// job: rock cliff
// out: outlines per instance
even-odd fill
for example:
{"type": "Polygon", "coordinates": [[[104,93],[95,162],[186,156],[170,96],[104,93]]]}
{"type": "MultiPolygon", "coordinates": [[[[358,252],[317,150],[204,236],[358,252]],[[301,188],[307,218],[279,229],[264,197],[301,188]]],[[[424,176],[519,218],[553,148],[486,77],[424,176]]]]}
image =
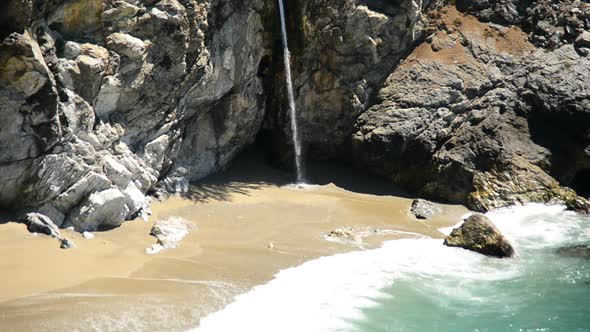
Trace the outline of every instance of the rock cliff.
{"type": "Polygon", "coordinates": [[[0,53],[0,117],[2,121],[0,133],[0,205],[9,208],[38,208],[60,226],[73,226],[80,230],[94,230],[101,227],[114,227],[139,213],[145,206],[145,195],[170,173],[170,182],[201,178],[225,166],[244,146],[253,141],[264,117],[261,80],[256,76],[262,53],[262,23],[263,1],[197,1],[193,0],[129,1],[94,0],[46,1],[4,1],[0,53]]]}
{"type": "MultiPolygon", "coordinates": [[[[578,1],[456,1],[458,10],[442,1],[413,0],[286,0],[297,104],[303,139],[310,157],[320,159],[345,158],[426,196],[462,203],[481,211],[525,201],[565,201],[580,210],[590,205],[567,185],[588,196],[590,173],[590,57],[590,7],[578,1]]],[[[59,227],[74,226],[80,232],[114,227],[148,209],[146,195],[156,190],[185,191],[188,184],[224,168],[264,128],[281,158],[288,159],[291,152],[284,98],[275,0],[24,0],[10,0],[0,3],[0,208],[38,211],[46,215],[59,227]]]]}
{"type": "MultiPolygon", "coordinates": [[[[404,186],[429,197],[467,204],[472,210],[485,211],[517,203],[561,201],[576,209],[588,211],[588,202],[566,186],[582,189],[585,185],[590,159],[590,59],[586,48],[576,42],[588,31],[589,6],[580,2],[563,2],[549,6],[549,10],[557,5],[561,16],[577,17],[574,23],[548,15],[551,19],[536,22],[551,31],[572,31],[572,36],[547,32],[551,37],[545,37],[527,24],[532,19],[516,10],[511,17],[512,7],[497,6],[485,1],[462,1],[462,5],[482,19],[519,24],[510,26],[482,22],[474,16],[459,12],[452,5],[430,13],[434,31],[391,74],[379,92],[376,104],[359,117],[353,137],[353,160],[404,186]],[[560,41],[548,42],[552,38],[560,41]]],[[[542,6],[540,1],[524,12],[536,13],[542,6]]]]}

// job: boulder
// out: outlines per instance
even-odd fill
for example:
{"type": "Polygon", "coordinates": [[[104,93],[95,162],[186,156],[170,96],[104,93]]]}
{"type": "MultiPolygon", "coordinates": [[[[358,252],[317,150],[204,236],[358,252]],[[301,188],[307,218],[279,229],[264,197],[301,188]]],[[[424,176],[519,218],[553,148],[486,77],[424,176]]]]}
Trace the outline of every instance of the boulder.
{"type": "Polygon", "coordinates": [[[188,172],[185,168],[179,167],[170,173],[167,177],[160,181],[158,185],[163,194],[168,193],[185,193],[189,191],[190,184],[186,176],[188,172]]]}
{"type": "Polygon", "coordinates": [[[62,236],[57,226],[53,223],[51,219],[45,215],[40,213],[28,213],[21,217],[19,221],[27,226],[28,231],[32,233],[38,233],[45,234],[53,238],[56,238],[60,243],[60,248],[65,249],[75,248],[75,244],[70,240],[62,236]]]}
{"type": "Polygon", "coordinates": [[[181,240],[188,234],[191,228],[188,222],[181,218],[175,217],[171,217],[167,219],[156,221],[149,234],[157,237],[157,243],[150,248],[146,248],[146,252],[149,254],[154,254],[164,249],[176,248],[181,240]]]}
{"type": "Polygon", "coordinates": [[[557,251],[557,255],[558,254],[565,257],[582,258],[588,260],[590,260],[590,246],[588,245],[577,245],[575,246],[559,248],[557,251]]]}
{"type": "Polygon", "coordinates": [[[415,199],[412,203],[410,211],[417,219],[429,219],[435,214],[440,212],[440,209],[432,202],[422,199],[415,199]]]}
{"type": "Polygon", "coordinates": [[[575,42],[576,46],[580,47],[584,47],[589,48],[590,46],[590,31],[584,31],[576,38],[575,42]]]}
{"type": "Polygon", "coordinates": [[[140,60],[146,51],[146,46],[144,42],[140,39],[134,37],[127,34],[117,32],[110,35],[106,38],[107,45],[110,49],[133,60],[140,60]]]}
{"type": "Polygon", "coordinates": [[[453,230],[450,235],[445,238],[444,245],[451,247],[458,247],[480,253],[489,256],[503,258],[512,257],[515,253],[514,249],[507,239],[503,236],[493,223],[483,214],[473,214],[465,220],[461,226],[453,230]]]}
{"type": "Polygon", "coordinates": [[[83,232],[82,236],[86,239],[92,239],[96,236],[90,232],[84,231],[86,232],[83,232]]]}
{"type": "Polygon", "coordinates": [[[61,238],[60,241],[60,248],[63,249],[68,249],[75,248],[76,246],[74,242],[66,238],[61,238]]]}
{"type": "Polygon", "coordinates": [[[60,232],[58,228],[52,221],[50,218],[40,213],[28,213],[18,220],[27,226],[28,231],[32,233],[40,233],[48,235],[54,238],[61,238],[60,232]]]}
{"type": "Polygon", "coordinates": [[[74,226],[76,230],[81,232],[86,231],[94,231],[103,228],[119,227],[125,219],[129,211],[126,203],[127,199],[125,195],[115,188],[111,188],[106,190],[91,194],[81,205],[75,208],[68,216],[65,224],[74,226]]]}
{"type": "Polygon", "coordinates": [[[125,219],[130,219],[137,215],[141,215],[141,210],[146,204],[147,199],[143,193],[138,189],[134,182],[129,182],[126,188],[122,189],[121,191],[125,196],[126,200],[126,204],[128,208],[128,212],[125,219]]]}

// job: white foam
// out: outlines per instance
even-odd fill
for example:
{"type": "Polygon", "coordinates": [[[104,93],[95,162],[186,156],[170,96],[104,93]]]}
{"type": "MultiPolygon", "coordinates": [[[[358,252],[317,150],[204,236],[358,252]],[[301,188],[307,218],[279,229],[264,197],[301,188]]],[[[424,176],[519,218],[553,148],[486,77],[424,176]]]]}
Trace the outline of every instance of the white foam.
{"type": "Polygon", "coordinates": [[[469,212],[461,216],[461,221],[460,221],[456,224],[453,226],[449,227],[439,228],[438,231],[445,235],[450,235],[453,229],[460,227],[467,218],[473,214],[473,212],[469,212]]]}
{"type": "MultiPolygon", "coordinates": [[[[468,287],[461,287],[462,283],[512,279],[522,273],[517,260],[501,260],[490,258],[465,250],[442,246],[442,240],[432,239],[404,239],[386,242],[380,249],[360,251],[320,258],[280,272],[269,283],[256,287],[247,293],[237,296],[235,301],[222,310],[205,317],[198,328],[192,331],[274,331],[345,331],[351,328],[352,321],[364,318],[362,309],[375,305],[373,300],[385,296],[382,290],[401,278],[429,277],[442,281],[435,284],[437,294],[477,299],[477,294],[466,294],[468,287]]],[[[530,205],[501,210],[488,214],[501,230],[517,241],[516,245],[528,245],[539,236],[550,241],[560,241],[565,233],[559,231],[560,225],[551,217],[564,216],[563,206],[530,205]]]]}
{"type": "Polygon", "coordinates": [[[320,185],[310,184],[302,182],[300,183],[296,183],[288,184],[281,186],[282,189],[293,190],[301,191],[306,190],[312,190],[317,189],[323,187],[320,185]]]}
{"type": "Polygon", "coordinates": [[[584,229],[580,223],[583,217],[572,212],[566,211],[566,207],[562,205],[553,205],[529,204],[524,206],[500,209],[487,214],[487,215],[507,238],[513,242],[517,247],[530,248],[552,247],[565,243],[572,238],[573,233],[578,233],[584,229]]]}

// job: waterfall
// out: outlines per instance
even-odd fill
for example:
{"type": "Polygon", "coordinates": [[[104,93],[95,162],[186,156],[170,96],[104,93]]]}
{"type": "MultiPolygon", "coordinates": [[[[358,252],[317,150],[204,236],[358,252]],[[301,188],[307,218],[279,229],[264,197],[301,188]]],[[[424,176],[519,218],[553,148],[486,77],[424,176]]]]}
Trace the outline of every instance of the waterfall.
{"type": "Polygon", "coordinates": [[[287,91],[288,95],[289,111],[292,133],[292,139],[294,147],[295,157],[295,163],[297,175],[297,182],[300,183],[304,182],[304,175],[302,163],[302,154],[300,137],[299,136],[296,113],[296,109],[294,97],[290,63],[290,52],[288,46],[288,38],[286,26],[286,21],[283,0],[278,0],[280,16],[283,47],[284,61],[287,91]]]}

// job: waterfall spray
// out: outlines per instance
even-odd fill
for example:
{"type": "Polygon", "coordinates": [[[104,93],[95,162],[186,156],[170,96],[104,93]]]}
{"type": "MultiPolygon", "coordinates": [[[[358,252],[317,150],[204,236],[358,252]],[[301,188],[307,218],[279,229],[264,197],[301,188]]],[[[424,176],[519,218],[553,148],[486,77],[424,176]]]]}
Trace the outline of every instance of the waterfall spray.
{"type": "Polygon", "coordinates": [[[297,172],[297,182],[300,183],[304,182],[304,178],[302,162],[302,157],[301,142],[299,136],[296,113],[296,107],[294,98],[292,78],[291,79],[290,52],[288,46],[288,38],[286,26],[286,21],[283,0],[278,0],[279,9],[281,21],[281,30],[283,45],[284,63],[286,78],[286,84],[288,96],[288,103],[292,134],[292,139],[294,147],[296,172],[297,172]]]}

